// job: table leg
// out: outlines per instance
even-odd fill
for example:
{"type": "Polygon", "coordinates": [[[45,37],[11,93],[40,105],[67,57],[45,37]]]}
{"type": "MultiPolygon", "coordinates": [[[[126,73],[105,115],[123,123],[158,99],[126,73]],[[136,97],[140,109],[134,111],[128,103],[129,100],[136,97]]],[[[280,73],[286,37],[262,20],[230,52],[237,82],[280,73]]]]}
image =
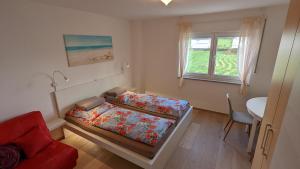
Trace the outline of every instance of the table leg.
{"type": "Polygon", "coordinates": [[[247,151],[249,154],[252,150],[253,144],[256,132],[256,129],[258,124],[258,120],[257,120],[254,118],[253,118],[251,131],[249,140],[248,144],[247,151]]]}

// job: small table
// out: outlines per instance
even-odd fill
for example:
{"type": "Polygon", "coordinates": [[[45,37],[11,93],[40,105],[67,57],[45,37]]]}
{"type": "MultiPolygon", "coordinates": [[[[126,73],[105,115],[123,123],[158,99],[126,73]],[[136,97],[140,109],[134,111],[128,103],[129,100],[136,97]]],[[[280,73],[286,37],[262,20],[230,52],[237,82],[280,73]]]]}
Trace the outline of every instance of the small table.
{"type": "Polygon", "coordinates": [[[60,140],[64,138],[64,134],[62,126],[65,126],[63,125],[67,122],[64,119],[60,118],[56,118],[56,119],[46,122],[46,124],[51,134],[51,137],[56,140],[60,140]]]}
{"type": "Polygon", "coordinates": [[[253,120],[252,125],[250,136],[247,149],[247,152],[251,152],[252,150],[254,138],[256,133],[256,129],[258,124],[258,122],[262,121],[262,117],[263,118],[266,105],[267,101],[267,97],[255,97],[257,98],[253,98],[247,101],[246,105],[248,110],[249,114],[253,116],[253,120]]]}
{"type": "Polygon", "coordinates": [[[48,131],[52,131],[64,125],[66,121],[65,120],[60,118],[57,118],[48,122],[46,122],[47,128],[50,130],[48,131]]]}

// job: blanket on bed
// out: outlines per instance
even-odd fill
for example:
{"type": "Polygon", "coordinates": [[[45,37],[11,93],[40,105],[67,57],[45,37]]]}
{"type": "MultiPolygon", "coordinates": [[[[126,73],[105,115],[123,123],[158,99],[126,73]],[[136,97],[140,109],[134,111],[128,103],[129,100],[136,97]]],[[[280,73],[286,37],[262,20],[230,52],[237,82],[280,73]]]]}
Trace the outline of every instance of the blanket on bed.
{"type": "Polygon", "coordinates": [[[189,107],[189,102],[185,100],[181,100],[172,98],[168,98],[154,95],[146,94],[140,94],[129,91],[126,91],[126,92],[117,97],[117,102],[131,106],[154,112],[180,117],[182,116],[184,111],[189,107]]]}
{"type": "Polygon", "coordinates": [[[140,142],[147,143],[145,144],[153,145],[157,144],[166,133],[170,126],[176,122],[173,120],[159,117],[126,109],[118,107],[114,107],[101,115],[94,120],[93,125],[100,128],[111,131],[118,134],[140,142]]]}
{"type": "Polygon", "coordinates": [[[79,121],[91,126],[97,127],[126,137],[130,139],[144,143],[153,146],[157,144],[161,140],[168,130],[176,122],[173,120],[159,117],[127,109],[115,106],[109,103],[105,102],[105,103],[91,110],[86,111],[76,106],[65,115],[75,118],[79,121]]]}

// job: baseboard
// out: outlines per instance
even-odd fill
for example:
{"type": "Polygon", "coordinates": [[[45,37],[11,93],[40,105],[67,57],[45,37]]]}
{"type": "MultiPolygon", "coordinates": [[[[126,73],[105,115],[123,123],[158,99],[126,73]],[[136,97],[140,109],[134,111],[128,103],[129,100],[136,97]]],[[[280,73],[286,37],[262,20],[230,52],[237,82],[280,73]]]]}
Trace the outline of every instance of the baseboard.
{"type": "Polygon", "coordinates": [[[214,111],[201,108],[195,107],[192,108],[195,110],[202,111],[206,111],[212,113],[220,114],[225,116],[229,115],[221,112],[218,112],[214,111]]]}

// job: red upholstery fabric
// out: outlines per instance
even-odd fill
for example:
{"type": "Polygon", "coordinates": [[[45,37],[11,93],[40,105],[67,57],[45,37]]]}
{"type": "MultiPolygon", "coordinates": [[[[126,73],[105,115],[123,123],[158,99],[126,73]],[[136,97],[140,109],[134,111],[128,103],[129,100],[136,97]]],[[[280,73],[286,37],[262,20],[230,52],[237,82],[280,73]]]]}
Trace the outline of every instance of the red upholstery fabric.
{"type": "Polygon", "coordinates": [[[15,143],[21,147],[26,155],[27,158],[31,158],[36,155],[36,154],[47,146],[52,142],[52,139],[42,131],[39,127],[35,127],[24,135],[16,139],[14,142],[15,143]]]}
{"type": "Polygon", "coordinates": [[[43,150],[35,156],[32,158],[24,161],[20,163],[20,165],[15,169],[70,169],[76,166],[76,160],[78,156],[77,150],[69,146],[64,144],[57,141],[53,141],[47,148],[43,150]]]}
{"type": "MultiPolygon", "coordinates": [[[[20,163],[17,167],[17,169],[73,169],[76,165],[76,161],[78,157],[78,153],[76,149],[64,144],[57,141],[52,140],[50,144],[39,152],[34,156],[32,158],[26,159],[20,163]]],[[[15,140],[24,135],[32,129],[38,127],[43,131],[44,135],[51,138],[50,133],[40,112],[36,111],[35,112],[31,112],[14,118],[4,122],[0,124],[0,145],[11,143],[15,140]]],[[[38,137],[34,139],[39,139],[38,137]]]]}
{"type": "Polygon", "coordinates": [[[35,111],[36,112],[31,112],[14,118],[9,120],[2,123],[0,123],[0,145],[7,144],[23,135],[33,128],[39,126],[45,133],[47,136],[51,137],[48,129],[45,123],[41,114],[41,112],[35,111]]]}

